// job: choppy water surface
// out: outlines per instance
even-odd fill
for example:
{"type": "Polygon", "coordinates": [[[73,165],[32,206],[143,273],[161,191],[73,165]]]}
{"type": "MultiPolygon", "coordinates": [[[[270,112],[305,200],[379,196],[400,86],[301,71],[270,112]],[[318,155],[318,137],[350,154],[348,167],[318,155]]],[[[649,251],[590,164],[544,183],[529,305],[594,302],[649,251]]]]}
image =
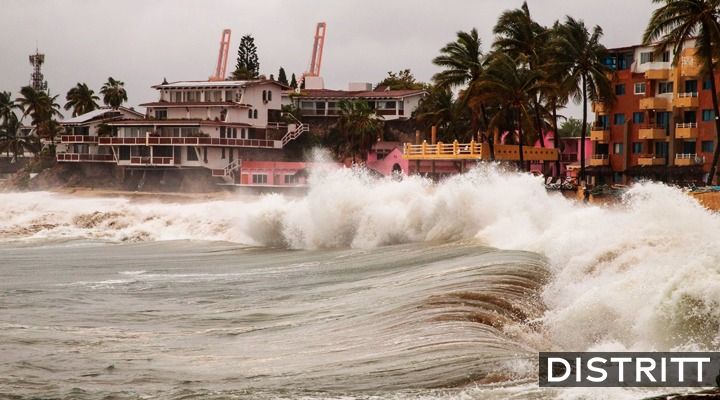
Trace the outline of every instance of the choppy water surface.
{"type": "Polygon", "coordinates": [[[652,392],[578,389],[549,392],[536,389],[536,355],[542,350],[718,350],[720,333],[720,220],[676,189],[649,183],[632,188],[624,206],[613,209],[584,206],[547,193],[537,179],[485,168],[436,185],[420,179],[376,181],[357,171],[337,171],[315,176],[310,192],[302,197],[265,196],[258,199],[175,204],[117,199],[82,198],[45,193],[0,193],[0,395],[61,398],[444,398],[640,398],[652,392]]]}

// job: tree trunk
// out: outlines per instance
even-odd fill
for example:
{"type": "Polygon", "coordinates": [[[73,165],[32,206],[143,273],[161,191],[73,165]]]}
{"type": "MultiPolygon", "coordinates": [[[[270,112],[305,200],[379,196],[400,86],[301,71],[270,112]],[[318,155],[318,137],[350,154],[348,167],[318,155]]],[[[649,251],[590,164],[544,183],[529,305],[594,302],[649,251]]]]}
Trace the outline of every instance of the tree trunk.
{"type": "Polygon", "coordinates": [[[490,161],[495,161],[494,146],[494,135],[489,132],[487,113],[485,106],[482,102],[480,105],[482,121],[486,132],[487,141],[489,149],[490,157],[490,161]]]}
{"type": "Polygon", "coordinates": [[[544,141],[542,125],[542,121],[539,108],[539,103],[540,103],[538,99],[535,99],[535,105],[534,103],[535,109],[535,120],[538,138],[541,147],[544,148],[546,147],[544,141]]]}
{"type": "Polygon", "coordinates": [[[583,106],[583,117],[581,129],[580,158],[580,169],[578,182],[579,186],[584,181],[585,175],[585,143],[586,137],[587,115],[587,94],[586,77],[583,73],[582,78],[583,106]]]}
{"type": "Polygon", "coordinates": [[[717,169],[718,161],[720,157],[720,117],[715,77],[711,59],[709,59],[707,67],[710,75],[711,90],[714,112],[714,117],[717,140],[716,140],[713,159],[706,182],[705,182],[708,186],[712,185],[713,180],[717,169]]]}
{"type": "Polygon", "coordinates": [[[523,146],[523,136],[521,116],[522,113],[518,110],[518,133],[519,155],[519,166],[521,171],[525,171],[524,159],[523,146]]]}
{"type": "Polygon", "coordinates": [[[561,151],[559,147],[560,139],[559,141],[559,136],[557,120],[558,120],[557,109],[557,101],[555,98],[552,103],[553,121],[553,132],[554,130],[553,141],[554,147],[558,152],[558,160],[555,161],[555,174],[552,176],[555,178],[561,177],[561,151]]]}

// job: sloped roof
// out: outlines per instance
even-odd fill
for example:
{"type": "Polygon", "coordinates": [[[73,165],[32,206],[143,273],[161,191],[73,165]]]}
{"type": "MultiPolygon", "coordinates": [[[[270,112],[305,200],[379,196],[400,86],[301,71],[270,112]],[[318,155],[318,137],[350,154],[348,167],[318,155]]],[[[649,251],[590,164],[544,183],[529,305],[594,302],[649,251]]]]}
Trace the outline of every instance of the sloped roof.
{"type": "Polygon", "coordinates": [[[349,99],[395,99],[426,94],[426,90],[395,90],[373,91],[349,91],[341,90],[319,89],[306,89],[301,91],[300,98],[326,98],[349,99]]]}
{"type": "Polygon", "coordinates": [[[83,124],[98,119],[112,119],[124,117],[135,116],[139,118],[143,116],[142,114],[130,109],[123,107],[117,109],[113,109],[108,107],[103,107],[78,116],[62,120],[61,125],[74,125],[83,124]]]}
{"type": "Polygon", "coordinates": [[[173,89],[196,88],[238,88],[262,84],[268,83],[277,85],[284,89],[290,88],[276,81],[267,79],[260,79],[256,80],[238,80],[208,81],[179,81],[161,84],[152,86],[152,88],[159,89],[173,89]]]}

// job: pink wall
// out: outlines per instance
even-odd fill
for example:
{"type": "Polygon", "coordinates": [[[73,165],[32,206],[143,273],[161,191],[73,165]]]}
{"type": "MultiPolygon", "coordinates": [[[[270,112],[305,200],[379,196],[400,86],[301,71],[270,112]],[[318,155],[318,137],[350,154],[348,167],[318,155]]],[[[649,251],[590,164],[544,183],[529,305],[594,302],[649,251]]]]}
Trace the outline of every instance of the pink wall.
{"type": "Polygon", "coordinates": [[[385,176],[391,175],[395,165],[399,166],[403,174],[408,174],[408,160],[403,159],[402,154],[402,145],[389,142],[378,142],[368,154],[366,162],[366,167],[376,171],[385,176]],[[383,158],[378,160],[377,148],[391,151],[383,158]]]}

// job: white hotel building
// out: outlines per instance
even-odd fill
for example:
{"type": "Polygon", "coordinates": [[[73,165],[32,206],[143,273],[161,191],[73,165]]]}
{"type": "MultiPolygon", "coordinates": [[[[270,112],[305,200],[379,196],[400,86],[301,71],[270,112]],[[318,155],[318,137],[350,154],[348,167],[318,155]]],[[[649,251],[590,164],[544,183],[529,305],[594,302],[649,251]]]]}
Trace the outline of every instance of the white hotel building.
{"type": "Polygon", "coordinates": [[[182,81],[152,86],[159,91],[159,98],[156,102],[140,104],[148,109],[144,118],[126,109],[97,111],[63,121],[67,134],[62,136],[57,155],[58,162],[90,162],[113,163],[121,167],[140,168],[203,168],[211,170],[213,176],[238,179],[243,160],[280,161],[283,157],[282,148],[309,128],[301,123],[283,124],[281,116],[281,93],[286,87],[273,80],[253,80],[249,81],[182,81]]]}

